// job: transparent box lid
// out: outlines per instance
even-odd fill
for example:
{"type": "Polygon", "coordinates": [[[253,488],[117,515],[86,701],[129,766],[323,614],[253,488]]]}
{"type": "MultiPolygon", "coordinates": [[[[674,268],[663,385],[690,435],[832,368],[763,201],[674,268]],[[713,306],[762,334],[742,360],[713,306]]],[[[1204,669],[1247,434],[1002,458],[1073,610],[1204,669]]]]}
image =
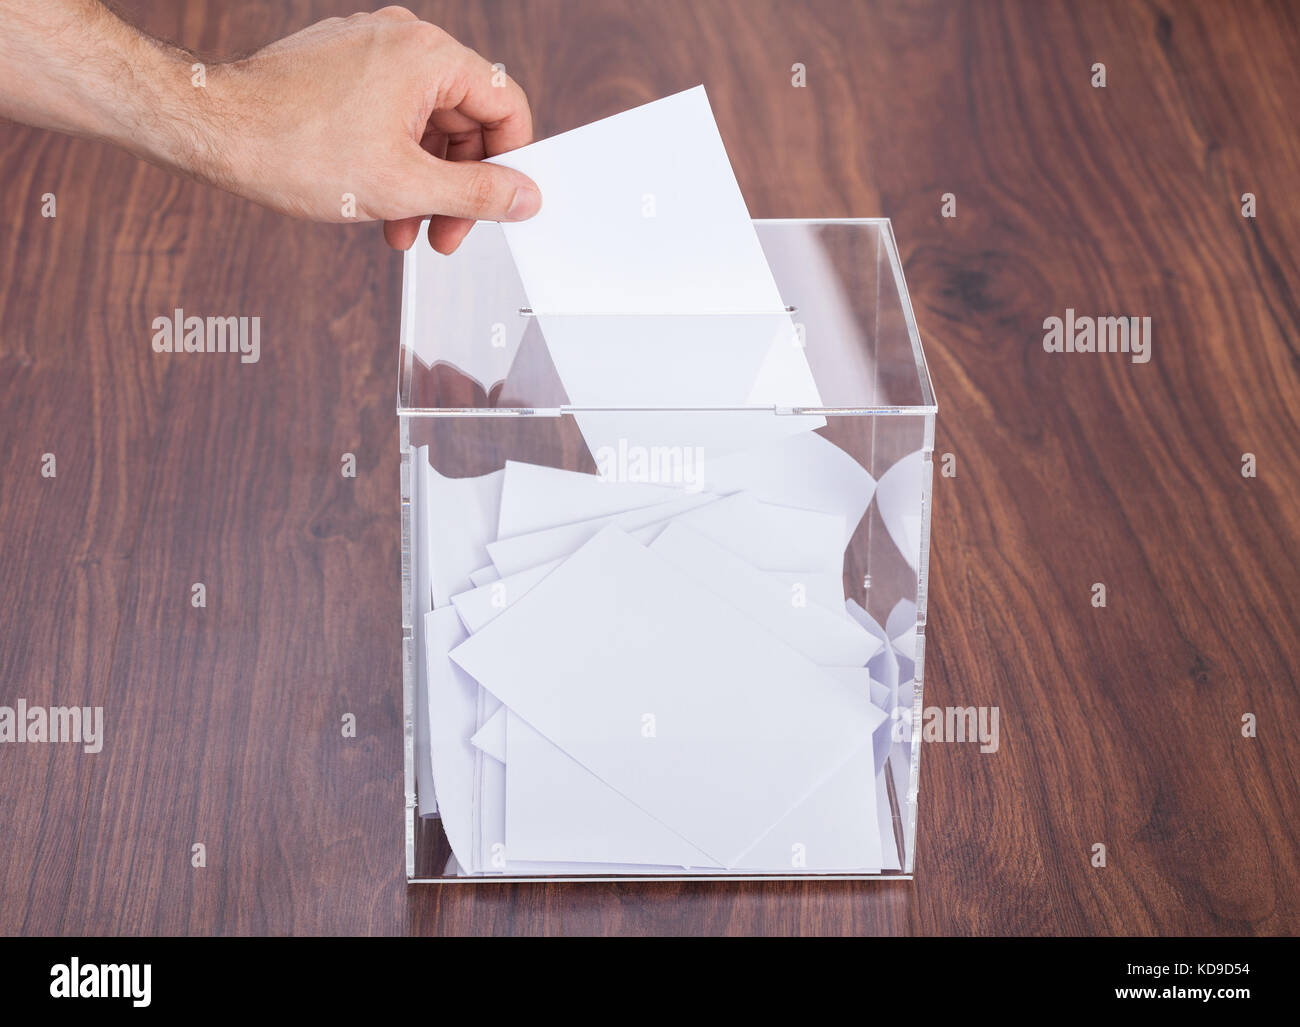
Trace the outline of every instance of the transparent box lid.
{"type": "Polygon", "coordinates": [[[889,219],[755,220],[754,225],[786,306],[785,312],[696,315],[533,313],[499,225],[480,223],[453,257],[445,257],[423,245],[406,253],[397,412],[413,417],[460,413],[547,414],[586,409],[760,409],[785,413],[933,413],[936,404],[889,219]],[[760,397],[720,392],[699,363],[729,349],[768,353],[773,386],[760,397]],[[599,369],[599,385],[574,398],[567,394],[545,341],[547,323],[566,338],[571,358],[599,369]],[[784,349],[801,348],[815,387],[782,389],[784,349]],[[674,373],[645,380],[627,354],[643,358],[647,351],[674,373]]]}

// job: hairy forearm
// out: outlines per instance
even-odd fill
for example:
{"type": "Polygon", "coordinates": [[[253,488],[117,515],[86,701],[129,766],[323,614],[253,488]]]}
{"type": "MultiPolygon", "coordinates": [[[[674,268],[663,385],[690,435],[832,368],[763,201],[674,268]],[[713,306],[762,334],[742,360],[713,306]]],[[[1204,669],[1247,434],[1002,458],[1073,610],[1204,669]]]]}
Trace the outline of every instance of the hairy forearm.
{"type": "Polygon", "coordinates": [[[531,115],[522,89],[486,60],[401,6],[322,21],[263,47],[247,57],[202,67],[189,52],[146,36],[94,0],[0,0],[0,118],[110,142],[158,165],[222,187],[279,212],[322,221],[382,220],[391,245],[409,248],[424,217],[430,215],[429,242],[446,253],[456,248],[475,219],[521,220],[535,214],[542,200],[535,184],[518,172],[483,160],[532,141],[531,115]]]}
{"type": "Polygon", "coordinates": [[[118,145],[147,160],[222,185],[229,175],[220,146],[215,143],[219,99],[192,84],[192,55],[154,39],[122,21],[97,0],[0,0],[0,117],[118,145]]]}

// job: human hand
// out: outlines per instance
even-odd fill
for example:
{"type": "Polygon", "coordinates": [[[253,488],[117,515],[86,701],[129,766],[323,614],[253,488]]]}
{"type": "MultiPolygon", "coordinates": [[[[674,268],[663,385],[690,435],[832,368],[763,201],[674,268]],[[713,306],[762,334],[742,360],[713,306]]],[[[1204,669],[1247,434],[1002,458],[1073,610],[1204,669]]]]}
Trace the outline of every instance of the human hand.
{"type": "Polygon", "coordinates": [[[455,250],[476,219],[523,220],[537,212],[542,200],[536,185],[524,174],[481,161],[532,141],[531,114],[519,85],[441,30],[400,7],[322,21],[239,60],[207,67],[191,54],[142,34],[95,0],[9,0],[0,6],[0,117],[111,142],[139,156],[295,216],[324,221],[383,220],[387,242],[402,250],[414,243],[422,217],[430,216],[429,242],[445,254],[455,250]]]}
{"type": "Polygon", "coordinates": [[[355,219],[384,221],[384,236],[394,248],[406,249],[414,242],[422,218],[432,214],[428,240],[439,252],[453,252],[477,219],[517,222],[538,212],[542,198],[535,184],[520,172],[480,161],[532,141],[531,115],[523,90],[479,55],[403,8],[392,7],[373,13],[323,21],[261,49],[248,58],[212,69],[207,86],[213,105],[214,144],[228,156],[226,188],[279,211],[324,222],[353,220],[344,209],[344,193],[355,197],[355,219]]]}

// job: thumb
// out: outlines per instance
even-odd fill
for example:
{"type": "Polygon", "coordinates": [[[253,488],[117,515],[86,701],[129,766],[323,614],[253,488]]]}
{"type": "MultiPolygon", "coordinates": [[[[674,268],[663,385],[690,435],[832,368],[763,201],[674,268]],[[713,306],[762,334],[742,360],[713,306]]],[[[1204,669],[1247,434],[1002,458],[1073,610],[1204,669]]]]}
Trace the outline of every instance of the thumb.
{"type": "Polygon", "coordinates": [[[403,184],[399,189],[404,209],[399,216],[418,216],[440,214],[480,220],[521,221],[535,215],[541,208],[541,192],[529,177],[516,170],[480,161],[449,161],[438,159],[420,149],[406,161],[403,171],[403,184]]]}

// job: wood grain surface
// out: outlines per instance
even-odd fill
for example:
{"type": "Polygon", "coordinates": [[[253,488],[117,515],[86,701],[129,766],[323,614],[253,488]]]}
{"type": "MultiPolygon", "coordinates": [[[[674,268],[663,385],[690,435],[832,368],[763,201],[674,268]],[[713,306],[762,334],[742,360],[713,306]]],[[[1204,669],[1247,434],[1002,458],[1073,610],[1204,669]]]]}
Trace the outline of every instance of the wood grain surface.
{"type": "MultiPolygon", "coordinates": [[[[1001,750],[932,743],[923,752],[915,882],[405,887],[403,872],[397,420],[394,411],[401,266],[374,228],[296,224],[98,145],[5,125],[0,137],[0,702],[103,705],[108,742],[97,756],[57,745],[0,746],[0,931],[7,933],[1265,934],[1300,930],[1300,422],[1300,4],[1277,2],[867,2],[467,0],[410,5],[510,71],[528,91],[542,137],[704,81],[754,216],[886,215],[893,219],[941,408],[936,454],[955,453],[957,477],[935,479],[926,704],[1000,707],[1001,750]],[[175,308],[263,317],[261,362],[153,354],[150,322],[175,308]],[[1153,360],[1044,353],[1042,320],[1070,307],[1084,314],[1150,315],[1153,360]],[[342,453],[357,454],[357,479],[340,476],[342,453]],[[57,219],[40,217],[42,194],[57,195],[57,219]],[[189,605],[196,581],[207,584],[207,609],[189,605]],[[190,867],[193,843],[207,845],[207,868],[190,867]],[[40,476],[42,453],[56,454],[57,478],[40,476]],[[340,737],[345,712],[357,715],[358,738],[340,737]],[[806,64],[807,88],[791,87],[792,63],[806,64]],[[942,194],[955,194],[958,217],[940,217],[942,194]],[[1092,583],[1106,583],[1107,608],[1092,607],[1092,583]],[[1244,192],[1257,196],[1257,218],[1241,216],[1244,192]],[[1105,89],[1089,84],[1096,61],[1108,69],[1105,89]],[[1256,715],[1257,738],[1242,737],[1242,714],[1256,715]],[[1242,477],[1243,453],[1256,454],[1257,477],[1242,477]],[[1107,866],[1091,866],[1093,844],[1107,846],[1107,866]]],[[[153,32],[214,56],[249,50],[355,3],[133,1],[118,6],[153,32]]]]}

